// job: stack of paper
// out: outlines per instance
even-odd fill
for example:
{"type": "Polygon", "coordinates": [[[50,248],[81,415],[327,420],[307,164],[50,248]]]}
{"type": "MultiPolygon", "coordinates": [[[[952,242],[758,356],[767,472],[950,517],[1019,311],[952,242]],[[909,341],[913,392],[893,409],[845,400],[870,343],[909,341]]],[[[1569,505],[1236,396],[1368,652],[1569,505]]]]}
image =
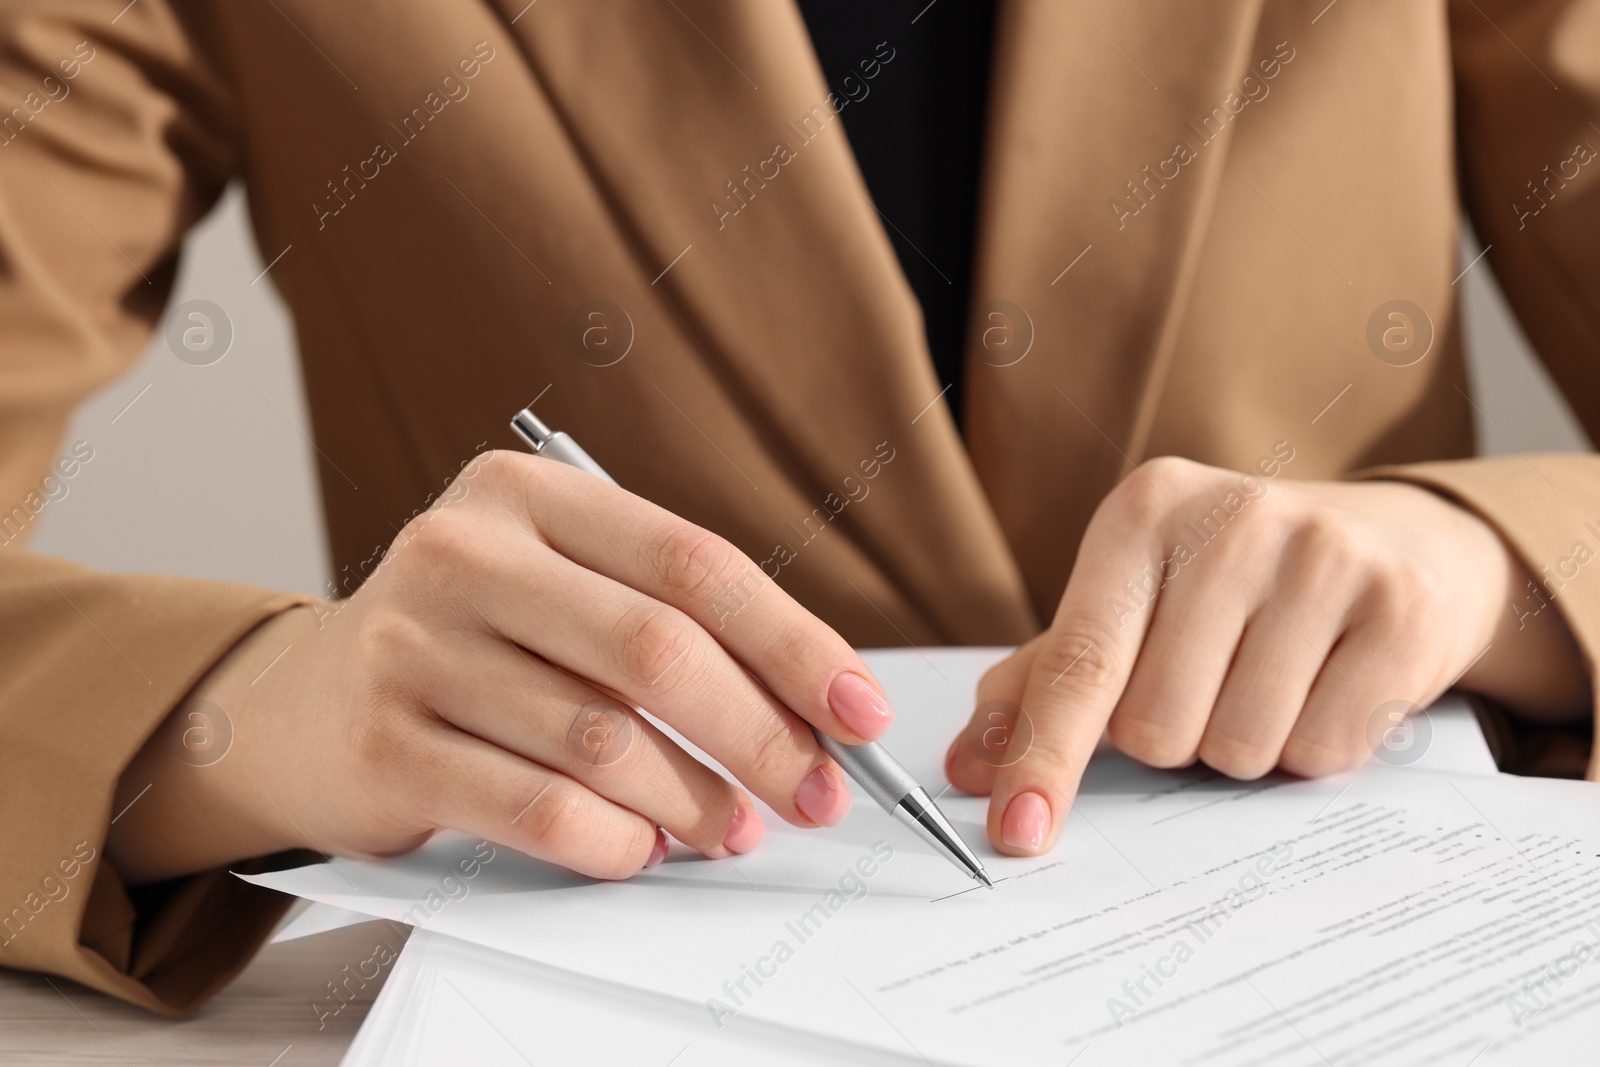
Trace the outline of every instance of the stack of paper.
{"type": "MultiPolygon", "coordinates": [[[[1056,852],[1038,859],[984,858],[998,882],[992,893],[973,885],[861,797],[848,820],[832,830],[797,831],[772,818],[763,848],[732,861],[708,862],[683,853],[625,883],[596,883],[478,842],[445,835],[413,855],[375,864],[341,861],[251,879],[322,903],[419,925],[346,1063],[869,1063],[1513,1064],[1582,1057],[1595,1045],[1600,996],[1600,787],[1497,776],[1464,710],[1435,709],[1425,755],[1404,770],[1377,763],[1334,780],[1234,783],[1202,769],[1158,773],[1106,752],[1095,759],[1056,852]]],[[[902,713],[889,745],[924,783],[939,788],[942,749],[969,711],[974,680],[996,653],[874,653],[869,661],[902,713]]],[[[983,843],[983,799],[947,794],[939,802],[973,844],[983,843]]]]}

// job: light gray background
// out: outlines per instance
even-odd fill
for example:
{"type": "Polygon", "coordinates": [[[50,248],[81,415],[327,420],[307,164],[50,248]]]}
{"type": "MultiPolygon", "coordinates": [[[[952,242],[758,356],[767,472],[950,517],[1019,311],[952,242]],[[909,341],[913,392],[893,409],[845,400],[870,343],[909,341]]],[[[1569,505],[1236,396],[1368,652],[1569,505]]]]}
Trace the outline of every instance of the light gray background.
{"type": "MultiPolygon", "coordinates": [[[[315,461],[290,318],[263,268],[281,249],[259,254],[250,233],[243,190],[237,184],[188,239],[171,306],[200,297],[223,307],[234,325],[234,341],[228,354],[212,366],[196,367],[177,360],[159,335],[131,371],[79,410],[66,441],[87,440],[96,456],[69,484],[69,494],[42,511],[30,549],[109,570],[181,574],[321,594],[331,573],[315,482],[315,461]]],[[[1590,450],[1590,444],[1513,321],[1484,260],[1462,277],[1466,342],[1480,453],[1590,450]]],[[[1461,264],[1465,268],[1481,251],[1470,233],[1463,236],[1461,264]]]]}

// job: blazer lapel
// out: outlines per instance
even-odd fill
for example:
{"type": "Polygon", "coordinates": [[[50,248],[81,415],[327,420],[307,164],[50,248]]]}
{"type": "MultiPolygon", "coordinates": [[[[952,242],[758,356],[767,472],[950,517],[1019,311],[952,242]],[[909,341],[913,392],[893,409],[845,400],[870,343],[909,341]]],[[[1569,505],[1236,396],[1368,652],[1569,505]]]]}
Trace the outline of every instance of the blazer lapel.
{"type": "Polygon", "coordinates": [[[1230,141],[1224,122],[1204,122],[1214,106],[1224,108],[1254,61],[1261,0],[1221,0],[1203,5],[1113,3],[1108,0],[1008,0],[999,23],[975,287],[975,327],[967,358],[968,447],[1042,618],[1049,617],[1070,573],[1077,544],[1097,502],[1143,455],[1230,141]]]}
{"type": "MultiPolygon", "coordinates": [[[[828,548],[806,548],[786,578],[846,599],[858,615],[865,595],[906,639],[999,642],[1023,639],[1035,629],[1020,576],[939,393],[915,303],[855,164],[798,11],[789,3],[689,0],[644,4],[582,0],[494,0],[632,252],[634,277],[622,302],[637,321],[640,353],[614,369],[607,388],[629,392],[683,432],[707,438],[707,469],[723,499],[675,500],[684,508],[758,515],[745,537],[796,540],[803,518],[852,494],[866,460],[893,452],[865,497],[840,510],[828,548]]],[[[571,427],[591,440],[607,432],[587,425],[571,427]]],[[[891,58],[877,77],[895,76],[891,58]]]]}

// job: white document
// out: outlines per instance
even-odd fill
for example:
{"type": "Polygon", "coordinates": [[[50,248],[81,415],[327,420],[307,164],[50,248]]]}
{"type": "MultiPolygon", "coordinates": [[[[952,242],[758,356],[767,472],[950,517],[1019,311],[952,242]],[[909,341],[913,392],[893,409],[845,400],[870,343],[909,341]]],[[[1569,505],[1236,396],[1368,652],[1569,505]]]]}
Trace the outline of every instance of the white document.
{"type": "MultiPolygon", "coordinates": [[[[935,792],[944,786],[942,775],[942,749],[970,715],[977,682],[983,672],[1012,651],[1008,648],[957,648],[860,650],[863,657],[902,712],[902,723],[889,740],[900,761],[912,769],[935,792]]],[[[1410,766],[1461,773],[1498,773],[1473,711],[1464,699],[1450,694],[1427,709],[1426,717],[1411,725],[1425,734],[1416,744],[1410,766]]],[[[291,940],[368,921],[369,915],[312,901],[307,908],[286,920],[272,938],[274,942],[291,940]]]]}
{"type": "MultiPolygon", "coordinates": [[[[834,830],[798,832],[771,820],[763,849],[729,862],[678,856],[628,882],[598,884],[480,843],[445,836],[414,855],[380,863],[340,862],[250,879],[342,907],[404,921],[529,959],[597,998],[618,997],[609,1018],[671,1019],[664,1033],[686,1034],[683,1064],[751,1039],[822,1055],[955,1063],[1320,1064],[1522,1063],[1588,1056],[1600,1034],[1600,844],[1600,789],[1592,785],[1372,766],[1336,780],[1234,784],[1203,771],[1154,772],[1110,754],[1095,761],[1056,853],[1038,860],[984,859],[1000,882],[992,892],[978,888],[865,802],[834,830]]],[[[940,803],[975,844],[982,841],[982,799],[947,795],[940,803]]],[[[494,1031],[508,1025],[484,1009],[518,1002],[464,989],[466,1006],[494,1031]]],[[[595,1031],[595,1062],[640,1062],[607,1053],[615,1024],[595,1031]]]]}
{"type": "Polygon", "coordinates": [[[591,885],[501,850],[468,882],[453,871],[479,855],[472,844],[448,838],[378,870],[339,865],[253,879],[396,919],[428,913],[426,927],[642,993],[655,1003],[675,1001],[708,1042],[724,1027],[791,1040],[800,1034],[941,1063],[1062,1062],[1088,1047],[1115,1063],[1426,1063],[1438,1058],[1510,1063],[1588,1054],[1600,992],[1600,849],[1587,834],[1600,815],[1594,786],[1371,768],[1343,780],[1273,785],[1223,801],[1200,785],[1174,792],[1172,778],[1106,760],[1093,772],[1056,858],[996,861],[997,889],[964,890],[911,837],[782,832],[772,846],[733,864],[673,861],[626,883],[591,885]]]}
{"type": "Polygon", "coordinates": [[[813,1067],[817,1064],[872,1064],[901,1062],[850,1048],[841,1056],[836,1046],[806,1040],[777,1042],[727,1029],[706,1041],[699,1019],[685,1020],[680,1006],[606,983],[583,982],[570,973],[460,940],[419,930],[413,934],[342,1063],[342,1067],[431,1067],[469,1063],[476,1067],[524,1067],[528,1064],[640,1064],[656,1067],[813,1067]]]}

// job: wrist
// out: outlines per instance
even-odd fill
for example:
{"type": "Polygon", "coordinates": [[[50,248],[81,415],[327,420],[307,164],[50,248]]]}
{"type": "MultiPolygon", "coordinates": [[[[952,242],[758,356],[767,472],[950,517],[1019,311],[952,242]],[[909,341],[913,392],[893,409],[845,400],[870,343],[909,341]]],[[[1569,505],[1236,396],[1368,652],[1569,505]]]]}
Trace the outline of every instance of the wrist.
{"type": "Polygon", "coordinates": [[[1536,580],[1512,548],[1495,535],[1506,562],[1504,584],[1495,606],[1487,649],[1457,681],[1457,687],[1481,694],[1530,719],[1548,722],[1580,720],[1592,715],[1592,690],[1586,660],[1556,602],[1554,592],[1536,580]]]}
{"type": "Polygon", "coordinates": [[[316,626],[311,609],[297,606],[263,621],[222,657],[158,727],[120,776],[112,809],[115,819],[107,836],[106,851],[115,868],[129,884],[141,884],[204,871],[235,861],[308,845],[294,826],[272,807],[259,782],[281,780],[280,739],[288,708],[285,686],[266,682],[316,626]]]}

